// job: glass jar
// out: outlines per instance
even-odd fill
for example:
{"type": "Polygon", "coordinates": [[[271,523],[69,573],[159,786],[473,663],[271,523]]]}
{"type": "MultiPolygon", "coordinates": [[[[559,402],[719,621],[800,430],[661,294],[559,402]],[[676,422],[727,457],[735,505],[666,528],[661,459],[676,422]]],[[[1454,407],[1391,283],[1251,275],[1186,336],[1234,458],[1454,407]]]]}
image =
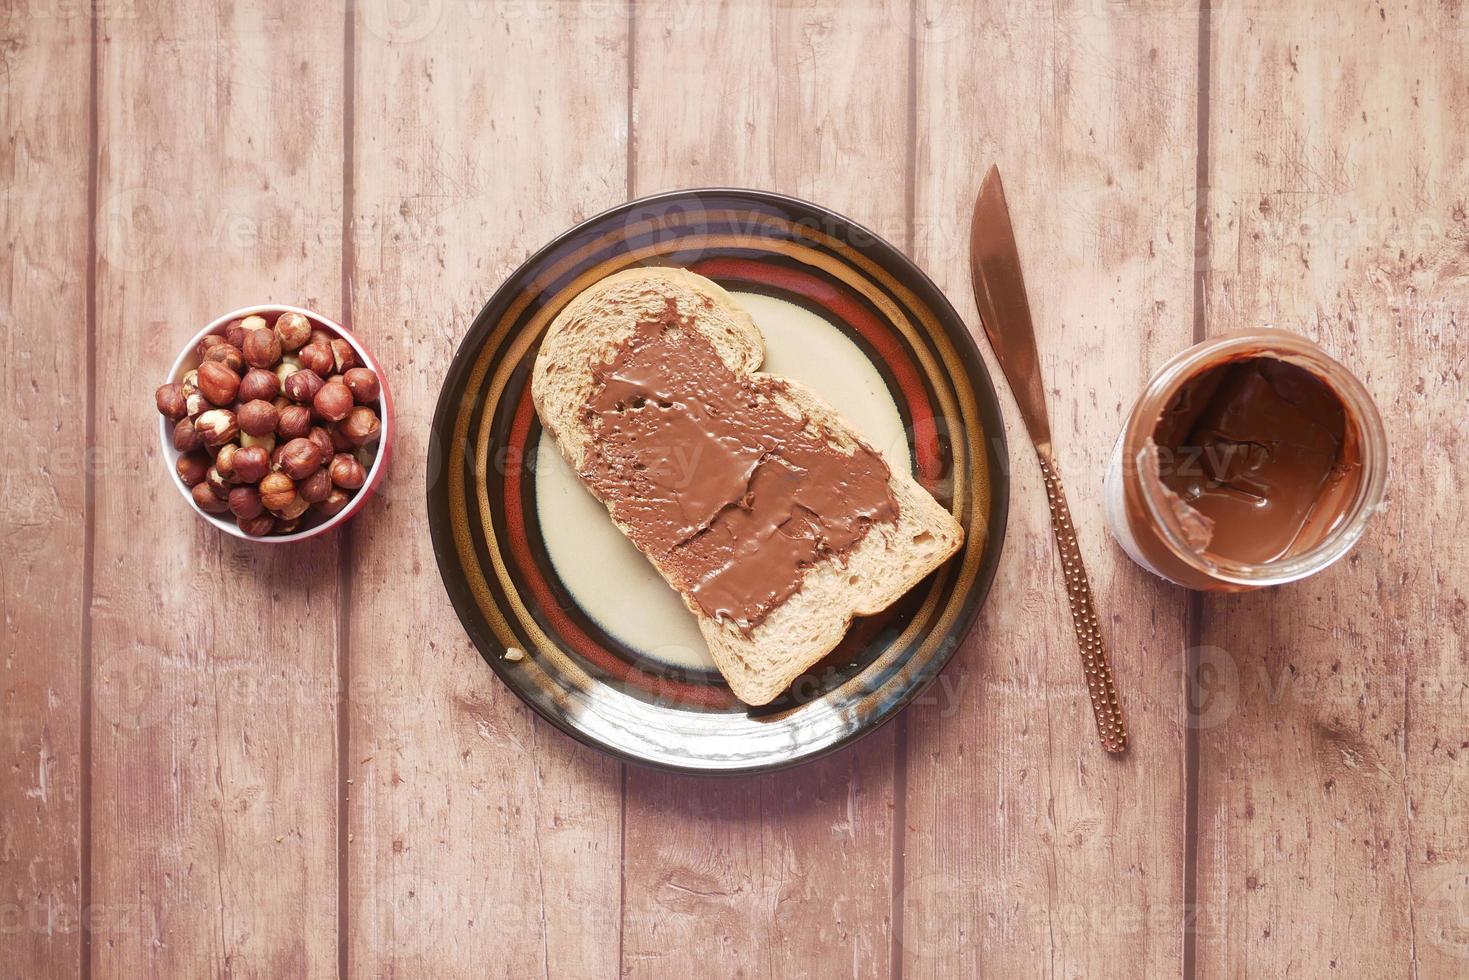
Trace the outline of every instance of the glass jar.
{"type": "Polygon", "coordinates": [[[1119,436],[1107,470],[1104,495],[1107,520],[1114,537],[1136,562],[1163,578],[1192,589],[1211,591],[1241,591],[1296,581],[1324,569],[1349,552],[1363,534],[1372,515],[1383,508],[1389,451],[1382,421],[1369,392],[1353,374],[1307,338],[1276,329],[1264,328],[1221,335],[1189,348],[1163,366],[1144,389],[1119,436]],[[1344,475],[1322,487],[1295,541],[1280,556],[1261,562],[1240,561],[1210,550],[1211,523],[1166,485],[1159,464],[1177,465],[1176,447],[1164,453],[1153,439],[1165,415],[1187,398],[1191,381],[1198,383],[1216,369],[1257,358],[1274,359],[1303,369],[1325,385],[1341,404],[1345,425],[1338,457],[1344,475]]]}

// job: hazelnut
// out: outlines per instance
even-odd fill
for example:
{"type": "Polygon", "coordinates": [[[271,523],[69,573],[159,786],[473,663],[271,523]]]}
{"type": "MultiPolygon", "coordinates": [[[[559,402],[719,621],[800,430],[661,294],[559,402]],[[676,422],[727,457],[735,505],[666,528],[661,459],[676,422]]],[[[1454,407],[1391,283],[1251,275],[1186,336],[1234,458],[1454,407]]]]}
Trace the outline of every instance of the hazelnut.
{"type": "Polygon", "coordinates": [[[292,522],[301,517],[306,511],[310,505],[297,494],[290,504],[275,511],[276,516],[292,522]]]}
{"type": "Polygon", "coordinates": [[[356,406],[336,428],[345,440],[354,446],[368,445],[376,441],[380,435],[380,421],[374,411],[366,406],[356,406]]]}
{"type": "Polygon", "coordinates": [[[265,448],[258,446],[242,446],[233,456],[231,460],[235,479],[242,483],[256,483],[270,471],[270,454],[265,448]]]}
{"type": "Polygon", "coordinates": [[[285,444],[280,455],[280,469],[293,480],[302,480],[320,468],[324,458],[319,447],[308,438],[296,438],[285,444]]]}
{"type": "Polygon", "coordinates": [[[226,342],[211,347],[204,357],[205,362],[213,361],[223,364],[238,375],[244,373],[246,367],[241,350],[226,342]]]}
{"type": "Polygon", "coordinates": [[[237,482],[237,477],[234,461],[240,447],[234,443],[227,443],[220,448],[215,458],[214,466],[227,482],[237,482]]]}
{"type": "Polygon", "coordinates": [[[330,426],[329,432],[335,452],[350,452],[358,448],[351,443],[343,430],[343,427],[341,423],[330,426]]]}
{"type": "Polygon", "coordinates": [[[298,357],[301,368],[314,371],[319,375],[324,375],[330,373],[336,364],[329,343],[325,342],[319,343],[313,342],[299,350],[298,357]]]}
{"type": "Polygon", "coordinates": [[[282,361],[282,363],[275,368],[274,373],[282,386],[288,378],[302,369],[298,364],[292,364],[282,361]]]}
{"type": "Polygon", "coordinates": [[[297,488],[298,495],[309,504],[315,504],[327,499],[333,488],[333,483],[327,470],[319,468],[300,482],[297,488]]]}
{"type": "Polygon", "coordinates": [[[300,519],[298,515],[298,518],[286,519],[278,517],[274,519],[274,526],[273,533],[280,535],[287,535],[295,533],[300,527],[300,519]]]}
{"type": "Polygon", "coordinates": [[[323,463],[329,462],[336,450],[327,429],[321,426],[314,426],[307,437],[321,449],[323,463]]]}
{"type": "Polygon", "coordinates": [[[333,516],[340,512],[348,503],[352,497],[340,489],[333,489],[325,499],[314,506],[322,514],[327,517],[333,516]]]}
{"type": "Polygon", "coordinates": [[[237,396],[242,401],[260,400],[270,402],[279,396],[281,385],[280,379],[271,371],[258,368],[250,368],[241,380],[237,396]]]}
{"type": "Polygon", "coordinates": [[[357,404],[366,404],[377,400],[380,393],[380,386],[378,377],[370,368],[356,367],[344,372],[343,381],[352,393],[357,404]]]}
{"type": "MultiPolygon", "coordinates": [[[[273,330],[261,328],[247,334],[243,351],[245,359],[251,366],[263,369],[273,367],[281,359],[281,346],[279,338],[273,330]]],[[[252,317],[247,319],[247,323],[258,318],[252,317]]]]}
{"type": "Polygon", "coordinates": [[[258,490],[253,486],[236,486],[230,490],[227,502],[228,509],[239,519],[247,519],[255,517],[262,513],[264,508],[258,490]]]}
{"type": "Polygon", "coordinates": [[[312,401],[313,408],[317,416],[328,421],[337,422],[347,417],[352,410],[354,401],[351,391],[343,384],[339,382],[323,385],[315,395],[312,401]]]}
{"type": "Polygon", "coordinates": [[[271,402],[257,399],[245,403],[237,413],[237,423],[242,431],[250,435],[265,436],[275,431],[279,418],[279,412],[271,402]]]}
{"type": "Polygon", "coordinates": [[[228,503],[218,496],[207,482],[201,482],[191,488],[191,495],[196,505],[207,513],[214,514],[222,513],[228,509],[228,503]]]}
{"type": "Polygon", "coordinates": [[[299,313],[293,312],[284,312],[277,318],[274,328],[283,350],[294,351],[300,348],[308,342],[311,332],[311,326],[306,317],[299,313]]]}
{"type": "Polygon", "coordinates": [[[191,369],[180,379],[180,383],[182,392],[186,398],[198,390],[197,373],[197,369],[191,369]]]}
{"type": "Polygon", "coordinates": [[[291,405],[280,410],[276,430],[277,434],[283,439],[293,439],[307,436],[311,428],[311,409],[303,405],[291,405]]]}
{"type": "Polygon", "coordinates": [[[262,503],[269,510],[280,511],[292,505],[298,497],[294,481],[283,472],[272,472],[263,477],[259,484],[259,491],[262,503]]]}
{"type": "Polygon", "coordinates": [[[205,361],[198,370],[198,382],[200,391],[208,401],[218,406],[229,406],[235,399],[240,381],[239,376],[224,364],[216,361],[205,361]]]}
{"type": "Polygon", "coordinates": [[[216,466],[211,466],[207,472],[205,481],[202,485],[206,486],[220,499],[227,498],[230,487],[229,483],[219,471],[216,466]]]}
{"type": "Polygon", "coordinates": [[[332,482],[343,489],[354,490],[362,486],[366,478],[366,471],[360,462],[354,457],[345,453],[340,453],[332,458],[329,467],[329,471],[332,482]]]}
{"type": "Polygon", "coordinates": [[[238,434],[238,427],[235,413],[227,409],[213,409],[203,412],[195,421],[195,427],[205,445],[211,447],[217,447],[233,440],[238,434]]]}
{"type": "Polygon", "coordinates": [[[270,514],[262,513],[253,517],[236,519],[238,526],[248,535],[254,537],[262,537],[271,533],[275,526],[275,520],[270,514]]]}
{"type": "Polygon", "coordinates": [[[240,323],[241,328],[245,331],[246,335],[255,330],[265,329],[269,326],[263,316],[256,314],[244,318],[240,323]]]}
{"type": "Polygon", "coordinates": [[[240,437],[240,445],[244,448],[261,448],[267,455],[273,451],[276,445],[276,438],[274,434],[268,434],[264,436],[253,436],[247,433],[242,433],[240,437]]]}
{"type": "Polygon", "coordinates": [[[186,397],[182,384],[177,382],[170,382],[158,387],[155,393],[156,406],[159,412],[171,421],[177,422],[187,414],[186,397]]]}
{"type": "Polygon", "coordinates": [[[199,391],[195,390],[186,397],[186,411],[189,416],[196,416],[205,411],[212,406],[210,404],[199,391]]]}
{"type": "Polygon", "coordinates": [[[218,334],[207,334],[199,340],[196,346],[196,354],[202,360],[207,358],[208,353],[213,347],[227,342],[226,338],[218,334]]]}
{"type": "Polygon", "coordinates": [[[319,343],[329,345],[334,336],[331,332],[324,328],[320,327],[314,327],[311,332],[310,339],[310,343],[319,343]]]}
{"type": "Polygon", "coordinates": [[[237,349],[242,350],[247,331],[242,326],[243,320],[237,319],[232,321],[225,327],[224,334],[226,341],[237,349]]]}
{"type": "Polygon", "coordinates": [[[175,426],[172,438],[174,448],[180,452],[192,452],[203,448],[202,440],[199,436],[191,419],[186,417],[179,420],[175,426]]]}
{"type": "Polygon", "coordinates": [[[307,367],[288,376],[283,383],[283,389],[286,395],[294,401],[304,404],[311,403],[324,384],[322,377],[307,367]]]}
{"type": "Polygon", "coordinates": [[[332,352],[337,372],[344,373],[358,364],[355,351],[351,344],[344,339],[337,338],[330,341],[330,348],[332,352]]]}
{"type": "Polygon", "coordinates": [[[176,463],[176,471],[182,482],[187,486],[191,488],[202,483],[206,479],[210,464],[209,458],[205,454],[198,452],[191,452],[180,456],[176,463]]]}

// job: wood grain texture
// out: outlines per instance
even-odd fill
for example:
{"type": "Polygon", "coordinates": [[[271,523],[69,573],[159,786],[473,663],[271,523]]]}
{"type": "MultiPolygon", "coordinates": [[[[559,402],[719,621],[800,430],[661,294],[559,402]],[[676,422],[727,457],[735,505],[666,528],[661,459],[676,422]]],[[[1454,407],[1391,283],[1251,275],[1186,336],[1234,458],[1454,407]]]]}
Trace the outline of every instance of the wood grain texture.
{"type": "Polygon", "coordinates": [[[0,128],[7,136],[0,146],[0,433],[0,550],[0,603],[4,609],[0,635],[0,961],[6,974],[74,976],[80,971],[86,922],[82,914],[81,841],[86,488],[88,294],[91,30],[86,17],[37,18],[18,13],[0,20],[0,128]]]}
{"type": "Polygon", "coordinates": [[[1000,571],[977,629],[945,673],[947,698],[911,711],[902,929],[905,977],[1002,976],[1164,976],[1181,972],[1185,797],[1182,667],[1186,643],[1184,596],[1135,567],[1109,539],[1101,512],[1102,471],[1124,417],[1153,366],[1191,341],[1196,19],[1192,5],[1133,14],[1114,5],[920,3],[916,31],[918,64],[917,257],[979,333],[967,262],[967,219],[986,167],[997,161],[1005,181],[1034,315],[1058,463],[1068,491],[1128,721],[1131,747],[1126,757],[1108,758],[1096,736],[1038,468],[1008,391],[1003,393],[1012,468],[1010,524],[1000,571]]]}
{"type": "MultiPolygon", "coordinates": [[[[638,978],[703,975],[716,963],[721,976],[868,977],[889,975],[895,726],[889,726],[852,750],[784,774],[712,781],[628,768],[622,974],[638,978]]],[[[736,1],[728,4],[640,3],[636,8],[633,197],[679,187],[729,185],[765,188],[806,197],[850,215],[902,245],[906,236],[909,52],[907,3],[872,0],[858,4],[736,1]]]]}
{"type": "Polygon", "coordinates": [[[497,679],[464,634],[440,583],[424,517],[430,423],[443,377],[464,334],[495,288],[533,251],[567,226],[621,201],[625,193],[628,11],[624,5],[591,0],[580,4],[361,4],[356,23],[353,262],[351,283],[356,330],[379,356],[394,386],[400,433],[388,484],[352,527],[348,845],[347,861],[349,972],[357,976],[600,977],[616,975],[619,944],[621,766],[544,724],[497,679]]]}
{"type": "Polygon", "coordinates": [[[92,938],[92,965],[98,975],[328,975],[336,962],[334,667],[337,615],[337,549],[332,539],[277,549],[224,536],[197,519],[175,490],[161,460],[152,391],[180,347],[205,322],[236,307],[264,301],[289,301],[334,314],[339,301],[343,12],[340,4],[207,6],[149,1],[99,19],[99,145],[96,440],[104,471],[97,473],[94,603],[94,903],[127,918],[116,928],[92,938]]]}
{"type": "Polygon", "coordinates": [[[1278,10],[1216,11],[1211,56],[1215,81],[1210,124],[1209,328],[1214,332],[1272,322],[1314,338],[1363,378],[1385,415],[1393,461],[1388,506],[1350,559],[1299,585],[1206,604],[1204,641],[1220,650],[1232,708],[1201,734],[1199,894],[1207,915],[1200,938],[1201,976],[1463,976],[1469,969],[1469,846],[1462,821],[1469,806],[1469,563],[1465,408],[1469,357],[1469,166],[1463,120],[1469,107],[1468,22],[1457,4],[1321,3],[1278,10]]]}

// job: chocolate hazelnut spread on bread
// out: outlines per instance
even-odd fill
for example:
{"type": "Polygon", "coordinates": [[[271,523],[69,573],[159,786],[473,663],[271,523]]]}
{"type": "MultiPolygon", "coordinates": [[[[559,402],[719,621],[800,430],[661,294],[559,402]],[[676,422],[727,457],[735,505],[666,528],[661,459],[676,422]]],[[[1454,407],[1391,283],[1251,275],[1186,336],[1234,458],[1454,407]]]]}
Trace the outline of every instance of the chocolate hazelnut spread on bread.
{"type": "Polygon", "coordinates": [[[840,439],[800,414],[785,395],[785,382],[769,376],[734,374],[707,339],[682,320],[672,302],[658,318],[643,319],[607,360],[593,367],[593,386],[582,408],[583,421],[593,438],[578,474],[609,507],[635,545],[657,561],[671,581],[714,620],[729,623],[747,635],[800,588],[807,569],[831,557],[844,559],[875,525],[899,519],[888,466],[876,452],[856,439],[840,439]]]}

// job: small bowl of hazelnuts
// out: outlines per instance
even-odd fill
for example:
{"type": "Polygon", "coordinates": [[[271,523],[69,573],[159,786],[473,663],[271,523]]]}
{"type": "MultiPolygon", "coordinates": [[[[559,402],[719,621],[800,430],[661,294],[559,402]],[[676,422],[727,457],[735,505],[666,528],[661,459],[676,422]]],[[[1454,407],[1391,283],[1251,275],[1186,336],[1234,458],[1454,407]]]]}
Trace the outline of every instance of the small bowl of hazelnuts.
{"type": "Polygon", "coordinates": [[[391,400],[378,362],[346,329],[317,313],[293,306],[260,304],[219,317],[194,336],[175,361],[168,379],[155,393],[163,449],[178,489],[201,517],[233,536],[277,543],[297,541],[330,531],[358,511],[381,481],[388,461],[392,421],[391,400]]]}

